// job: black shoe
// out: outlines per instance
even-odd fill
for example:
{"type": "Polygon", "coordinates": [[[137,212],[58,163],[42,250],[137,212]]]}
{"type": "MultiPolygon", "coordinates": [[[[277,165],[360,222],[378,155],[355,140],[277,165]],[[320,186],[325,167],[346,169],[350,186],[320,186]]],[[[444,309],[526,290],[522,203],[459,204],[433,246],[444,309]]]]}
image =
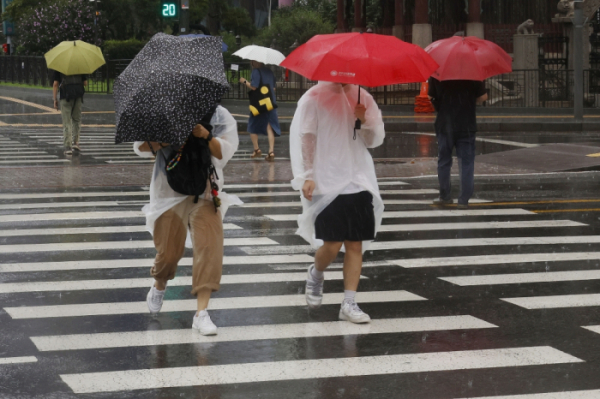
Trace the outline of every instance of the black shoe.
{"type": "Polygon", "coordinates": [[[442,199],[441,197],[434,200],[433,199],[433,204],[436,205],[448,205],[453,204],[454,201],[451,199],[442,199]]]}
{"type": "Polygon", "coordinates": [[[458,203],[457,205],[457,209],[467,209],[469,208],[468,204],[466,204],[458,203]]]}

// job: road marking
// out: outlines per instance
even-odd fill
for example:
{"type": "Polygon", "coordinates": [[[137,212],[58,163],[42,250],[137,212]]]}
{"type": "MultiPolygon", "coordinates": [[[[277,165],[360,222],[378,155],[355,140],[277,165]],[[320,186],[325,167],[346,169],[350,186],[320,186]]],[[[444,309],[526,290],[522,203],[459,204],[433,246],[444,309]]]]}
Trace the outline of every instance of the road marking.
{"type": "MultiPolygon", "coordinates": [[[[416,211],[395,211],[383,212],[383,218],[411,218],[434,217],[452,217],[475,216],[493,216],[516,215],[532,215],[533,212],[518,208],[516,209],[487,209],[483,210],[479,209],[457,210],[438,210],[416,211]]],[[[280,215],[266,215],[264,216],[276,221],[296,221],[299,215],[295,214],[282,214],[280,215]]]]}
{"type": "MultiPolygon", "coordinates": [[[[595,399],[600,398],[600,390],[588,390],[584,391],[571,391],[553,392],[534,394],[515,395],[503,396],[499,396],[477,397],[478,398],[469,397],[469,399],[595,399]]],[[[461,399],[467,399],[466,397],[461,399]]]]}
{"type": "MultiPolygon", "coordinates": [[[[240,207],[252,208],[265,207],[265,208],[276,207],[302,207],[302,202],[246,202],[240,207]]],[[[416,205],[420,204],[425,205],[429,205],[433,202],[430,200],[417,200],[419,199],[411,200],[413,199],[405,200],[388,200],[384,199],[383,201],[384,205],[416,205]]],[[[478,200],[487,203],[492,201],[482,200],[478,200]]]]}
{"type": "Polygon", "coordinates": [[[52,114],[60,114],[60,111],[57,110],[53,108],[48,107],[34,103],[10,97],[0,96],[0,99],[3,100],[9,101],[21,104],[40,109],[52,114]]]}
{"type": "Polygon", "coordinates": [[[95,197],[127,196],[142,196],[149,197],[149,191],[130,191],[128,192],[69,192],[47,193],[21,194],[0,194],[0,200],[23,199],[35,199],[58,198],[72,198],[95,197]]]}
{"type": "MultiPolygon", "coordinates": [[[[551,200],[529,201],[503,202],[494,202],[489,205],[498,206],[524,205],[549,204],[558,204],[581,203],[591,203],[600,202],[600,199],[575,199],[571,200],[551,200]]],[[[470,200],[468,205],[475,205],[480,206],[484,204],[474,202],[470,200]]]]}
{"type": "MultiPolygon", "coordinates": [[[[62,159],[58,160],[19,160],[18,162],[21,164],[25,163],[30,164],[35,163],[33,164],[42,163],[70,163],[71,161],[67,159],[62,159]]],[[[11,160],[12,161],[0,161],[0,164],[13,164],[16,162],[11,160]]]]}
{"type": "Polygon", "coordinates": [[[424,372],[512,367],[568,363],[579,363],[584,361],[548,346],[531,347],[409,354],[302,360],[237,364],[150,369],[60,375],[61,379],[76,393],[108,392],[175,387],[214,385],[291,380],[308,380],[341,377],[356,377],[424,372]]]}
{"type": "Polygon", "coordinates": [[[113,212],[91,212],[69,213],[57,213],[35,214],[4,215],[0,215],[0,222],[22,222],[41,221],[64,220],[96,220],[100,219],[104,220],[130,218],[143,218],[146,216],[140,211],[117,211],[113,212]]]}
{"type": "MultiPolygon", "coordinates": [[[[87,242],[54,243],[46,244],[8,244],[0,245],[0,253],[4,254],[13,253],[53,252],[70,251],[112,250],[127,249],[132,249],[155,248],[153,240],[136,240],[134,241],[109,241],[87,242]]],[[[279,243],[271,239],[264,237],[257,237],[253,238],[224,238],[224,246],[231,246],[252,245],[256,246],[267,245],[279,245],[279,243]]]]}
{"type": "MultiPolygon", "coordinates": [[[[509,237],[507,238],[499,237],[464,239],[415,240],[393,241],[383,241],[370,243],[368,251],[389,250],[418,249],[429,248],[468,248],[478,246],[513,246],[536,245],[591,244],[600,243],[600,236],[552,236],[550,237],[509,237]]],[[[251,247],[247,246],[238,248],[250,255],[260,255],[284,253],[306,253],[315,251],[310,245],[277,245],[279,246],[262,247],[251,247]]]]}
{"type": "MultiPolygon", "coordinates": [[[[0,230],[0,237],[34,236],[68,235],[77,234],[105,234],[128,233],[148,232],[145,225],[141,225],[137,226],[120,226],[98,227],[66,228],[33,229],[0,230]]],[[[223,223],[223,230],[241,230],[241,227],[231,223],[223,223]]]]}
{"type": "Polygon", "coordinates": [[[389,260],[387,262],[406,268],[437,267],[456,266],[470,266],[481,265],[504,264],[515,264],[541,262],[554,262],[567,261],[590,260],[600,260],[600,252],[576,252],[574,253],[545,253],[523,254],[490,255],[476,256],[452,257],[427,258],[389,260]]]}
{"type": "Polygon", "coordinates": [[[563,213],[584,212],[599,212],[600,208],[592,208],[588,209],[567,209],[547,210],[533,210],[531,211],[537,214],[542,213],[563,213]]]}
{"type": "Polygon", "coordinates": [[[16,357],[0,358],[0,365],[7,364],[29,363],[30,363],[38,361],[36,357],[32,356],[28,356],[26,357],[16,357]]]}
{"type": "Polygon", "coordinates": [[[437,317],[382,319],[373,320],[368,324],[355,324],[342,321],[328,322],[299,323],[272,325],[257,325],[234,327],[220,327],[217,336],[205,337],[188,328],[179,330],[141,331],[117,333],[84,334],[30,337],[39,351],[56,351],[148,346],[196,343],[204,343],[301,338],[395,333],[497,328],[497,326],[471,316],[443,316],[437,317]]]}
{"type": "Polygon", "coordinates": [[[34,209],[54,208],[97,207],[110,206],[114,207],[118,207],[120,204],[116,201],[103,201],[101,202],[56,202],[34,203],[6,204],[0,205],[0,210],[11,210],[34,209]]]}
{"type": "Polygon", "coordinates": [[[600,306],[600,294],[582,294],[580,295],[570,295],[548,296],[521,297],[511,298],[499,298],[502,300],[527,309],[542,309],[565,308],[579,307],[600,306]]]}
{"type": "Polygon", "coordinates": [[[12,155],[10,155],[0,154],[0,159],[5,160],[9,160],[11,159],[16,160],[20,160],[17,162],[21,162],[22,159],[28,160],[39,159],[58,158],[58,156],[54,155],[23,155],[16,153],[12,155]]]}
{"type": "MultiPolygon", "coordinates": [[[[80,270],[113,269],[151,267],[154,265],[154,258],[146,258],[144,259],[112,259],[92,261],[41,262],[27,263],[0,264],[0,273],[32,272],[43,271],[72,270],[80,270]]],[[[315,259],[311,256],[306,254],[300,254],[296,255],[278,255],[256,256],[224,256],[223,265],[236,265],[241,266],[254,265],[312,263],[315,259]]],[[[193,258],[185,257],[178,262],[178,266],[192,266],[193,258]]],[[[306,269],[307,265],[301,268],[306,269]]]]}
{"type": "MultiPolygon", "coordinates": [[[[148,314],[147,302],[124,302],[42,306],[30,306],[8,307],[3,309],[14,319],[50,318],[126,314],[148,314]]],[[[275,295],[250,297],[246,296],[221,298],[211,298],[208,309],[214,310],[262,308],[281,307],[306,307],[305,295],[301,295],[275,295]]],[[[357,297],[359,303],[414,301],[425,301],[426,299],[406,291],[399,290],[397,291],[382,291],[360,292],[357,297]]],[[[165,300],[160,313],[172,312],[197,311],[197,302],[195,298],[188,300],[165,300]]],[[[339,305],[343,299],[343,293],[325,293],[323,297],[323,305],[339,305]]]]}
{"type": "Polygon", "coordinates": [[[496,275],[465,276],[445,277],[439,277],[439,279],[461,286],[493,285],[514,284],[540,283],[549,282],[583,281],[592,280],[596,280],[600,279],[600,270],[585,270],[581,271],[567,271],[551,272],[529,273],[504,274],[496,275]]]}
{"type": "Polygon", "coordinates": [[[551,220],[547,221],[520,221],[498,222],[484,222],[462,223],[442,223],[423,224],[381,225],[379,232],[424,231],[455,230],[497,229],[541,228],[566,227],[573,227],[588,226],[585,224],[568,220],[551,220]]]}
{"type": "MultiPolygon", "coordinates": [[[[0,294],[38,292],[71,291],[123,289],[144,288],[148,288],[153,284],[154,278],[136,278],[134,279],[114,279],[92,280],[60,281],[40,282],[6,283],[0,284],[0,294]]],[[[220,282],[222,284],[244,284],[267,283],[292,282],[300,282],[306,280],[306,272],[301,273],[280,273],[258,274],[243,274],[223,275],[220,282]]],[[[169,286],[192,286],[192,276],[180,276],[168,281],[169,286]]],[[[343,280],[343,276],[342,272],[332,271],[326,273],[327,280],[343,280]]],[[[360,279],[367,279],[361,275],[360,279]]]]}

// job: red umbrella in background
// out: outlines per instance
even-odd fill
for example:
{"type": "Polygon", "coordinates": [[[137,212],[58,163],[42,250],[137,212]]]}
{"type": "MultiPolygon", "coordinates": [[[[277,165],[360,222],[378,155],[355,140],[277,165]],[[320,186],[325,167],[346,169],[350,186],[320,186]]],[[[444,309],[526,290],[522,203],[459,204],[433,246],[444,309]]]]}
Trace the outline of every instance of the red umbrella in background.
{"type": "Polygon", "coordinates": [[[371,87],[394,84],[426,81],[438,67],[437,63],[420,47],[400,40],[393,36],[381,35],[369,33],[342,33],[315,36],[292,52],[280,65],[312,80],[344,83],[361,85],[371,87]]]}
{"type": "Polygon", "coordinates": [[[454,36],[450,38],[439,40],[431,44],[425,49],[440,66],[438,70],[431,75],[440,81],[447,80],[471,80],[482,81],[492,76],[512,72],[512,58],[500,47],[492,42],[474,37],[454,36]]]}
{"type": "MultiPolygon", "coordinates": [[[[426,81],[439,66],[421,47],[403,41],[393,36],[381,35],[369,33],[341,33],[315,36],[292,52],[280,65],[312,80],[361,85],[371,87],[403,83],[422,82],[426,81]]],[[[360,128],[360,121],[357,119],[357,128],[360,128]]],[[[360,88],[358,100],[360,104],[360,88]]]]}

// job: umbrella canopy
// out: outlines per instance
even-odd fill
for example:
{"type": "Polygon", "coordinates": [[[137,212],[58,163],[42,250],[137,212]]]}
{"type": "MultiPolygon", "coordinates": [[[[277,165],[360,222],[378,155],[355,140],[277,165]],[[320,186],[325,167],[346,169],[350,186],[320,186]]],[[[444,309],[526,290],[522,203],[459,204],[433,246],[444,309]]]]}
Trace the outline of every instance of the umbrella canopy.
{"type": "Polygon", "coordinates": [[[82,41],[64,41],[45,54],[48,69],[51,69],[60,72],[65,75],[70,75],[91,74],[101,66],[105,64],[105,60],[99,47],[82,41]]]}
{"type": "Polygon", "coordinates": [[[221,37],[195,38],[177,37],[158,32],[149,42],[115,81],[114,90],[117,133],[116,131],[115,143],[130,141],[152,141],[175,144],[182,144],[190,135],[194,127],[216,104],[229,87],[225,74],[221,49],[221,37]]]}
{"type": "Polygon", "coordinates": [[[254,45],[250,45],[242,48],[234,53],[232,54],[241,58],[255,61],[260,62],[264,64],[279,65],[286,58],[283,54],[276,50],[270,48],[254,45]]]}
{"type": "MultiPolygon", "coordinates": [[[[197,38],[213,37],[211,35],[201,34],[188,34],[186,35],[180,35],[180,37],[197,38]]],[[[226,52],[228,51],[228,47],[226,43],[223,42],[222,45],[222,52],[226,52]]]]}
{"type": "Polygon", "coordinates": [[[422,48],[391,36],[368,33],[341,33],[338,34],[317,35],[291,53],[280,65],[298,73],[312,80],[326,81],[360,85],[372,87],[394,84],[426,81],[439,66],[422,48]]]}
{"type": "Polygon", "coordinates": [[[441,67],[431,76],[439,80],[473,80],[482,81],[492,76],[505,73],[510,73],[512,70],[512,58],[499,46],[492,42],[474,37],[454,36],[450,38],[439,40],[431,44],[425,49],[441,67]]]}

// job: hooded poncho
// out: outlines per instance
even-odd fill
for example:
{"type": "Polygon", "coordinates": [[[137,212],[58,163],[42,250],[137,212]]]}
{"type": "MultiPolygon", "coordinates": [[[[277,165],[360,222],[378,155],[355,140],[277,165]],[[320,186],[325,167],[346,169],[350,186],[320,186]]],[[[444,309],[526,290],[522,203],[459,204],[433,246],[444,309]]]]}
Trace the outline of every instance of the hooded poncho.
{"type": "MultiPolygon", "coordinates": [[[[238,147],[239,141],[237,130],[237,123],[231,114],[223,106],[218,106],[210,122],[213,127],[213,138],[219,141],[221,145],[222,159],[218,159],[212,156],[211,160],[218,176],[219,196],[221,200],[221,214],[223,218],[230,205],[241,205],[242,203],[237,196],[227,194],[221,191],[224,183],[223,169],[227,163],[233,156],[238,147]]],[[[160,150],[164,154],[157,154],[150,188],[150,203],[144,206],[142,210],[146,217],[146,228],[153,235],[155,222],[163,213],[185,200],[188,196],[174,191],[168,183],[165,169],[166,165],[165,156],[167,160],[173,150],[170,146],[160,150]]],[[[139,147],[145,142],[134,142],[134,152],[143,157],[153,157],[152,152],[140,152],[139,147]]],[[[188,231],[188,239],[185,246],[191,247],[188,231]]],[[[207,185],[207,191],[211,187],[207,185]]]]}
{"type": "MultiPolygon", "coordinates": [[[[305,180],[313,180],[316,186],[313,195],[313,200],[309,201],[301,195],[303,212],[298,218],[298,229],[296,233],[302,237],[314,247],[322,246],[322,241],[315,238],[314,223],[318,214],[339,195],[367,191],[373,195],[373,204],[376,223],[375,232],[380,228],[383,212],[383,202],[379,193],[373,161],[368,149],[381,145],[385,137],[384,126],[380,110],[370,94],[361,88],[361,102],[366,108],[366,121],[353,140],[355,119],[354,110],[358,101],[358,87],[354,85],[343,86],[338,83],[320,82],[300,98],[290,129],[290,153],[293,175],[292,185],[295,190],[302,190],[305,180]]],[[[364,242],[363,251],[367,249],[369,242],[364,242]]]]}

